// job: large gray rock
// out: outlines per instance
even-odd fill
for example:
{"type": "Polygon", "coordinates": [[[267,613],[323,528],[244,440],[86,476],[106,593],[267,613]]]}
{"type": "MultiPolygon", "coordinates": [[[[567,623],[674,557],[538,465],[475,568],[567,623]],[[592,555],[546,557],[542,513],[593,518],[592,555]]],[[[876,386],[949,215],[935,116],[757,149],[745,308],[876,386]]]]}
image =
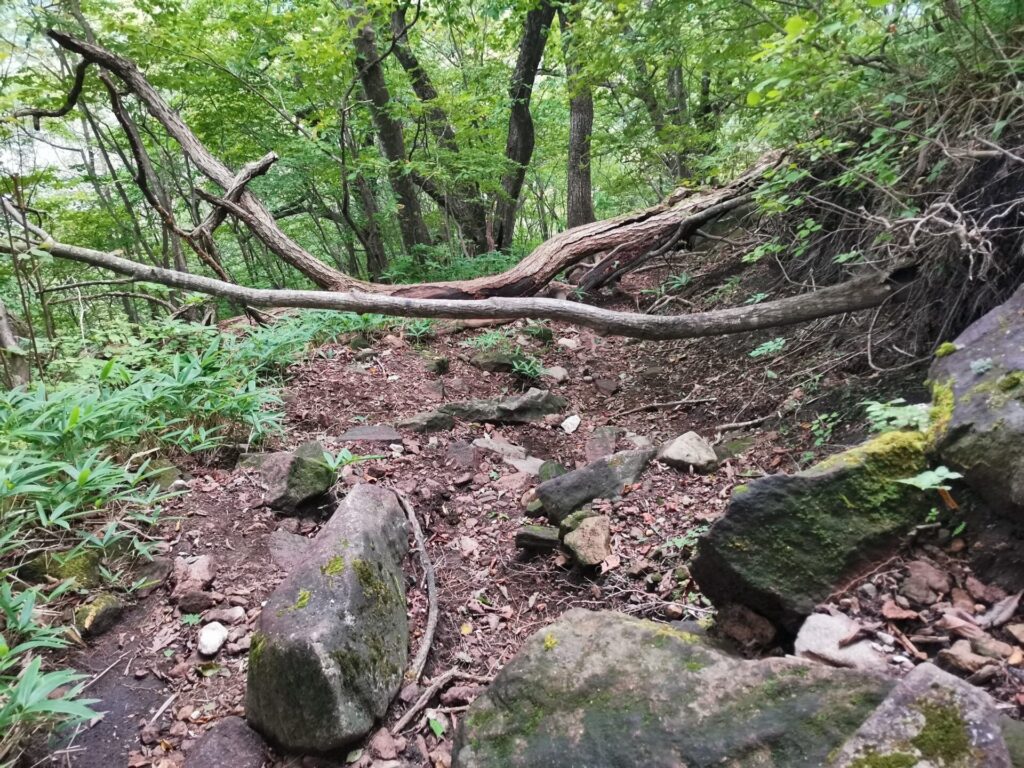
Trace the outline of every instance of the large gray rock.
{"type": "Polygon", "coordinates": [[[843,744],[887,694],[894,683],[882,677],[784,657],[745,662],[706,645],[696,634],[611,612],[592,612],[576,609],[533,636],[466,713],[457,732],[453,756],[453,768],[573,768],[577,767],[628,768],[636,766],[823,766],[830,752],[843,744]]]}
{"type": "Polygon", "coordinates": [[[1008,768],[1012,765],[995,704],[989,694],[928,663],[918,666],[897,686],[828,765],[838,768],[869,768],[873,766],[912,766],[1008,768]]]}
{"type": "Polygon", "coordinates": [[[527,392],[498,400],[472,400],[449,403],[434,411],[417,414],[399,423],[401,427],[423,432],[437,431],[453,427],[455,419],[475,422],[506,423],[527,423],[539,420],[549,414],[560,412],[567,405],[564,399],[545,390],[531,388],[527,392]]]}
{"type": "Polygon", "coordinates": [[[897,548],[904,533],[925,520],[934,500],[918,488],[896,481],[914,476],[925,468],[924,436],[919,433],[890,432],[795,475],[772,475],[735,488],[728,509],[699,543],[698,553],[689,570],[705,595],[720,606],[735,603],[744,605],[794,635],[805,618],[845,580],[897,548]]]}
{"type": "Polygon", "coordinates": [[[408,630],[402,560],[407,550],[406,517],[393,492],[371,485],[355,485],[310,545],[305,563],[297,567],[277,588],[264,606],[250,652],[245,713],[252,726],[287,751],[322,753],[338,750],[363,737],[386,711],[401,682],[407,659],[408,630]]]}
{"type": "Polygon", "coordinates": [[[654,449],[623,451],[600,459],[579,469],[567,473],[541,483],[535,492],[551,522],[556,524],[588,502],[598,498],[612,498],[621,495],[624,486],[636,482],[654,454],[654,449]]]}
{"type": "Polygon", "coordinates": [[[243,457],[240,463],[243,467],[257,468],[265,487],[264,503],[276,510],[290,514],[295,513],[301,504],[324,494],[332,487],[336,479],[336,472],[325,462],[323,446],[318,442],[310,441],[301,445],[293,451],[285,451],[266,454],[254,454],[243,457]]]}
{"type": "Polygon", "coordinates": [[[242,718],[233,716],[221,719],[209,730],[201,736],[187,752],[184,768],[223,768],[229,765],[233,768],[262,768],[266,759],[265,746],[260,736],[251,729],[242,718]]]}
{"type": "Polygon", "coordinates": [[[1024,286],[1007,301],[968,327],[952,344],[941,344],[929,374],[933,395],[933,422],[934,450],[940,463],[963,474],[964,480],[985,504],[976,507],[968,523],[973,537],[971,552],[973,566],[985,580],[1014,591],[1024,588],[1024,286]]]}

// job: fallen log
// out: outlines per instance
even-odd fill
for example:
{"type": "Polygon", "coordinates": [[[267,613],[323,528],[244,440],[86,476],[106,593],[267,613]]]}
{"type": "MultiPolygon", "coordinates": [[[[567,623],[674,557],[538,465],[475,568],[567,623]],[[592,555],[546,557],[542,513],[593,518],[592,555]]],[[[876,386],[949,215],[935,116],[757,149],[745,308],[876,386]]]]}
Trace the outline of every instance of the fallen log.
{"type": "Polygon", "coordinates": [[[0,244],[0,252],[18,253],[37,248],[60,258],[106,269],[135,279],[215,296],[258,307],[288,307],[384,314],[394,316],[463,319],[549,319],[589,327],[606,334],[649,339],[676,339],[720,335],[776,327],[878,306],[893,296],[917,275],[914,265],[904,264],[884,272],[877,272],[811,292],[764,303],[683,315],[658,316],[615,311],[561,299],[529,297],[515,298],[496,297],[470,300],[428,299],[354,291],[327,291],[254,289],[207,277],[137,263],[109,253],[57,242],[35,226],[25,236],[39,238],[0,244]]]}

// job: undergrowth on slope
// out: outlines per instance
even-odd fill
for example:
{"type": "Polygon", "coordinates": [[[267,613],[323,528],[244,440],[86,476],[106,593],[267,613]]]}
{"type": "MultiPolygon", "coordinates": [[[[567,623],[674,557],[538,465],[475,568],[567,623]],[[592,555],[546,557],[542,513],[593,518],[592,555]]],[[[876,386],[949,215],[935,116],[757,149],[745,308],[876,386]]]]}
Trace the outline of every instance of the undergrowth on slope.
{"type": "MultiPolygon", "coordinates": [[[[47,608],[92,586],[77,572],[94,564],[126,564],[131,558],[150,556],[154,527],[170,494],[154,481],[163,468],[154,461],[191,455],[208,461],[224,447],[259,445],[281,432],[280,401],[273,384],[281,381],[289,364],[312,347],[347,333],[370,334],[389,326],[380,316],[309,312],[286,315],[272,325],[231,335],[208,327],[168,321],[140,326],[136,334],[109,328],[71,344],[47,371],[51,380],[0,392],[0,649],[0,766],[16,759],[19,744],[34,728],[64,719],[92,718],[87,702],[78,700],[80,678],[67,670],[44,670],[39,651],[66,647],[70,640],[68,629],[52,621],[57,612],[47,608]]],[[[132,591],[116,567],[97,569],[109,588],[132,591]]]]}

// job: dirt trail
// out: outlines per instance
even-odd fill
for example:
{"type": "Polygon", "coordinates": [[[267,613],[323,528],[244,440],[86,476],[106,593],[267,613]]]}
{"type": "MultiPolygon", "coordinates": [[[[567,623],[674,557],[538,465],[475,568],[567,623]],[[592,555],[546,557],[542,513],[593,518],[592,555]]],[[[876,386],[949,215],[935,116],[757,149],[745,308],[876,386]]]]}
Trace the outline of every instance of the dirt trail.
{"type": "MultiPolygon", "coordinates": [[[[460,423],[452,430],[427,436],[403,431],[401,443],[341,442],[340,436],[354,426],[388,424],[442,402],[479,397],[501,397],[523,386],[512,374],[486,373],[470,365],[466,340],[480,332],[445,336],[416,345],[394,335],[376,339],[369,350],[357,351],[340,342],[326,345],[292,368],[284,397],[287,432],[281,448],[318,438],[329,450],[382,457],[346,467],[335,493],[356,482],[373,482],[398,488],[410,497],[424,528],[439,584],[440,620],[425,678],[456,667],[478,676],[492,677],[530,634],[572,607],[607,608],[655,618],[703,617],[709,609],[689,579],[684,566],[702,529],[722,513],[732,487],[744,478],[799,468],[805,449],[828,450],[827,442],[813,447],[809,414],[785,437],[774,431],[727,432],[717,448],[725,459],[714,475],[687,475],[654,462],[621,499],[593,504],[612,519],[614,560],[604,575],[583,575],[555,554],[526,559],[514,546],[514,532],[524,520],[523,495],[534,482],[495,456],[472,449],[470,441],[488,434],[571,468],[587,463],[588,443],[597,427],[613,424],[657,444],[692,429],[714,439],[716,425],[749,419],[816,399],[798,385],[806,378],[807,360],[780,361],[769,377],[766,365],[748,354],[763,339],[750,337],[670,343],[635,343],[553,324],[554,340],[546,344],[512,326],[512,340],[549,366],[564,366],[569,375],[561,385],[542,378],[538,384],[568,399],[566,414],[579,414],[582,426],[571,435],[560,429],[561,416],[542,423],[496,428],[460,423]],[[441,355],[449,359],[450,370],[442,376],[428,371],[428,359],[441,355]],[[639,411],[642,405],[693,398],[702,403],[639,411]]],[[[70,664],[100,678],[89,688],[107,717],[74,736],[69,749],[52,753],[68,765],[90,768],[181,765],[184,751],[209,722],[243,711],[247,645],[262,602],[284,575],[271,558],[269,537],[276,528],[312,536],[318,518],[281,518],[261,505],[262,490],[251,472],[196,464],[186,466],[189,492],[168,504],[161,530],[167,557],[211,554],[218,568],[213,587],[225,606],[243,606],[246,620],[231,627],[228,650],[204,664],[194,651],[199,626],[170,602],[167,586],[155,590],[87,649],[71,656],[70,664]]],[[[419,717],[407,733],[407,742],[443,762],[453,729],[473,689],[442,704],[439,712],[450,727],[438,740],[419,717]]],[[[414,557],[409,559],[409,602],[415,648],[425,622],[426,602],[414,557]]],[[[387,722],[394,722],[418,693],[406,689],[393,706],[387,722]]],[[[842,389],[842,366],[834,366],[814,382],[842,389]]],[[[617,449],[633,447],[621,436],[617,449]]]]}

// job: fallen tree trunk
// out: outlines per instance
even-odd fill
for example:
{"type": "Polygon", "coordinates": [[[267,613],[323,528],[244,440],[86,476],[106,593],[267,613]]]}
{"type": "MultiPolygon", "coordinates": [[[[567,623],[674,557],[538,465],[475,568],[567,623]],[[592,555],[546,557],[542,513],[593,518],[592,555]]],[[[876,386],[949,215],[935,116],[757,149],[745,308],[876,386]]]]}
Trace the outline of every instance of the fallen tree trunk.
{"type": "MultiPolygon", "coordinates": [[[[324,289],[430,299],[475,299],[534,295],[546,286],[557,274],[590,257],[605,257],[587,284],[598,285],[604,275],[618,272],[623,264],[634,262],[665,243],[679,231],[689,232],[735,207],[733,201],[744,199],[764,172],[778,161],[777,155],[765,158],[739,180],[723,187],[704,191],[681,190],[657,206],[611,219],[580,226],[554,236],[512,268],[501,274],[460,281],[395,285],[367,282],[351,277],[317,259],[282,230],[265,204],[238,180],[244,176],[235,173],[211,153],[180,116],[151,85],[134,62],[93,43],[53,30],[47,34],[62,47],[81,56],[84,62],[99,66],[116,76],[179,145],[184,154],[204,176],[226,191],[219,197],[204,195],[211,205],[236,217],[273,253],[324,289]]],[[[80,64],[76,70],[75,82],[65,104],[58,110],[22,109],[16,114],[36,119],[66,114],[75,104],[86,68],[80,64]]],[[[216,212],[207,218],[216,221],[221,217],[216,212]]]]}
{"type": "Polygon", "coordinates": [[[148,282],[220,297],[251,306],[303,308],[385,314],[394,316],[466,319],[542,319],[557,320],[593,328],[607,334],[649,339],[673,339],[720,335],[776,327],[878,306],[913,278],[915,270],[908,264],[884,273],[877,273],[805,294],[759,304],[685,315],[655,316],[609,310],[565,300],[545,298],[493,298],[473,300],[427,299],[353,291],[320,291],[253,289],[206,277],[140,264],[108,253],[53,241],[35,226],[29,231],[38,241],[15,246],[0,244],[0,252],[22,252],[34,247],[58,257],[101,268],[148,282]]]}

